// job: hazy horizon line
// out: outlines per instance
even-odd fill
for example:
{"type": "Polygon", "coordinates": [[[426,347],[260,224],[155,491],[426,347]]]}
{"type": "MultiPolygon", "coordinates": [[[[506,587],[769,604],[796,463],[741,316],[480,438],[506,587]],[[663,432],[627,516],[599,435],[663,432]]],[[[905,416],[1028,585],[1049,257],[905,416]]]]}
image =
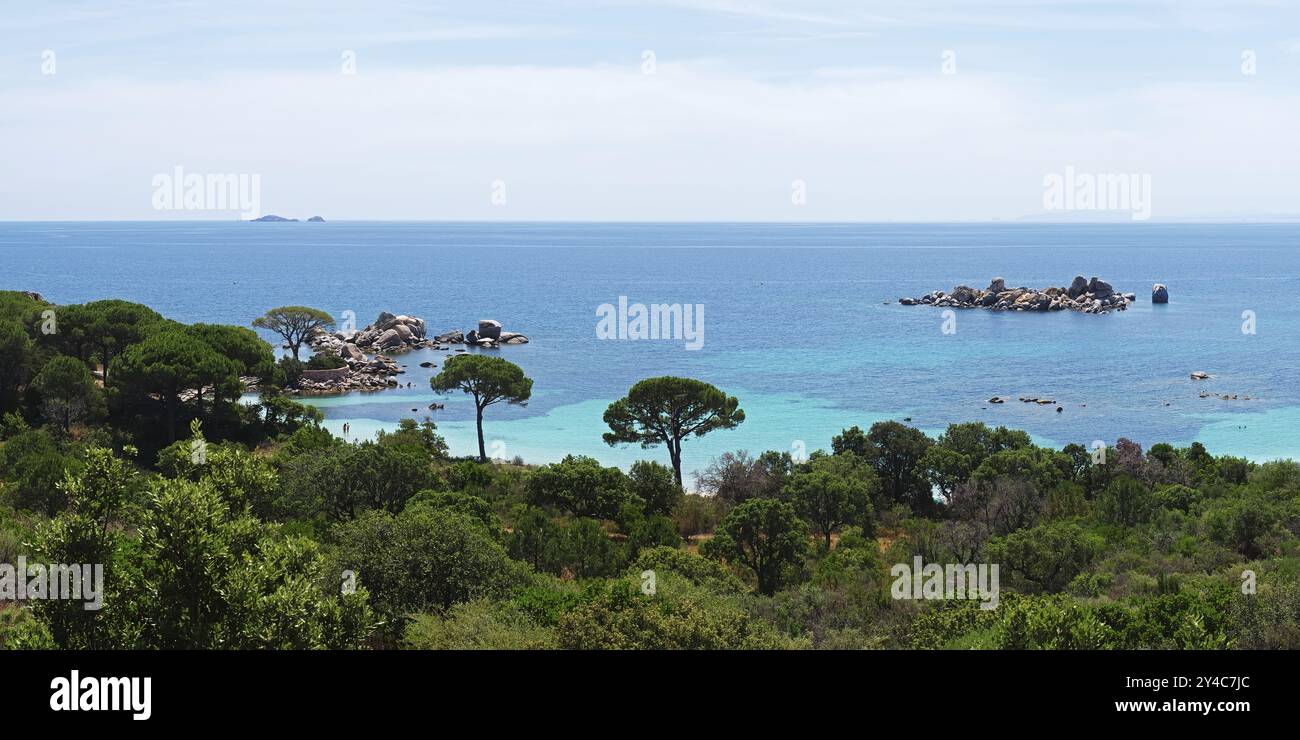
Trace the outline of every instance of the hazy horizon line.
{"type": "Polygon", "coordinates": [[[990,224],[1036,226],[1050,225],[1075,226],[1130,226],[1210,223],[1221,224],[1261,225],[1300,223],[1300,215],[1221,217],[1220,216],[1151,218],[1146,220],[1114,219],[1075,220],[1027,217],[1011,218],[961,219],[838,220],[720,219],[487,219],[347,218],[326,219],[319,222],[308,222],[307,218],[294,218],[283,221],[259,221],[255,219],[148,219],[126,218],[66,219],[0,219],[0,224],[94,224],[98,223],[143,224],[200,224],[265,223],[276,224],[297,223],[318,225],[324,223],[497,224],[555,224],[634,225],[654,224],[707,225],[747,224],[805,226],[830,225],[983,225],[990,224]]]}

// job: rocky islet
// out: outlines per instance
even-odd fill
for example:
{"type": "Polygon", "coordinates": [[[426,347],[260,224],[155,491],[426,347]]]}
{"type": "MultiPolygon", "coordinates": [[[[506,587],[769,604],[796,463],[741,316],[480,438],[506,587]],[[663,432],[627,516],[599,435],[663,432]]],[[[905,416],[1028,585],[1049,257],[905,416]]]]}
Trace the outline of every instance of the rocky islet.
{"type": "Polygon", "coordinates": [[[899,303],[906,306],[919,305],[956,308],[981,308],[1000,311],[1055,311],[1068,310],[1092,314],[1100,314],[1125,310],[1136,298],[1135,294],[1117,292],[1111,284],[1095,276],[1089,279],[1079,275],[1072,280],[1069,286],[1052,286],[1040,289],[1022,287],[1008,288],[1004,278],[997,277],[983,290],[960,284],[948,292],[937,290],[918,298],[901,297],[899,303]]]}

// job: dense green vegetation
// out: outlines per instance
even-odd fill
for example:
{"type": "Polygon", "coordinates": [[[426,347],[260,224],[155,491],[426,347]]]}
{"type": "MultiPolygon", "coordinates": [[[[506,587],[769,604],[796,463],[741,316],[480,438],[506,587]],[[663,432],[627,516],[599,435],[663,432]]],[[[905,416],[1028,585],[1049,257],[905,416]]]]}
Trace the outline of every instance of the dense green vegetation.
{"type": "MultiPolygon", "coordinates": [[[[644,380],[607,411],[607,442],[667,448],[667,462],[639,461],[626,472],[577,455],[543,467],[450,457],[435,424],[410,420],[373,441],[347,444],[319,426],[319,415],[282,394],[295,366],[248,329],[171,322],[145,307],[116,300],[55,308],[13,292],[0,297],[0,562],[104,563],[103,609],[86,611],[79,601],[0,602],[0,647],[133,648],[923,648],[1300,648],[1300,465],[1286,460],[1262,464],[1159,443],[1147,451],[1123,438],[1100,457],[1082,446],[1042,449],[1021,432],[974,423],[953,425],[936,438],[894,421],[845,430],[804,461],[779,452],[725,453],[696,475],[703,493],[682,493],[681,441],[744,421],[738,400],[703,382],[675,377],[644,380]],[[999,564],[1001,593],[997,609],[981,609],[978,599],[916,600],[892,598],[890,568],[918,557],[931,564],[999,564]],[[258,404],[237,403],[244,383],[256,378],[262,394],[258,404]]],[[[434,387],[474,395],[479,418],[489,399],[526,402],[532,382],[505,360],[471,355],[452,362],[434,387]]]]}

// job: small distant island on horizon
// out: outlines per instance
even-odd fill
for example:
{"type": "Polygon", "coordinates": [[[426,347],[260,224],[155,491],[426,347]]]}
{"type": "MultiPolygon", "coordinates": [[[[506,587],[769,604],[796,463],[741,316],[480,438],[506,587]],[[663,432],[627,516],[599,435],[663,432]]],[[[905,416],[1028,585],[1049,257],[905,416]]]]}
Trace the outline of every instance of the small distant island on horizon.
{"type": "MultiPolygon", "coordinates": [[[[250,219],[251,222],[299,222],[299,219],[293,218],[287,218],[274,214],[268,214],[255,219],[250,219]]],[[[313,216],[305,220],[310,223],[322,223],[326,221],[320,216],[313,216]]]]}

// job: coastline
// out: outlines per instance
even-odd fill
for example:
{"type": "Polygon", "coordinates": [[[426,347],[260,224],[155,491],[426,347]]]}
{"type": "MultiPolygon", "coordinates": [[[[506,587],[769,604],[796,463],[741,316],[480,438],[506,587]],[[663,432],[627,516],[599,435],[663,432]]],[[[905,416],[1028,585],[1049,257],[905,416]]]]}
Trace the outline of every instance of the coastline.
{"type": "MultiPolygon", "coordinates": [[[[14,289],[38,290],[59,305],[116,297],[144,303],[179,321],[245,325],[270,307],[289,301],[357,314],[364,322],[387,308],[423,317],[438,331],[488,315],[522,325],[535,341],[497,351],[537,380],[529,407],[494,409],[484,431],[547,459],[576,445],[604,460],[657,459],[663,451],[611,448],[600,442],[602,408],[641,378],[658,375],[698,377],[739,397],[748,421],[716,439],[731,449],[787,449],[795,438],[817,450],[842,428],[888,417],[934,432],[961,420],[1004,425],[1059,444],[1128,437],[1143,443],[1213,441],[1216,452],[1267,459],[1283,453],[1298,434],[1268,419],[1300,404],[1300,390],[1284,383],[1300,305],[1265,297],[1289,292],[1300,273],[1296,226],[1200,225],[1129,228],[1099,225],[684,225],[630,224],[527,225],[331,223],[327,228],[263,229],[254,240],[237,224],[0,224],[0,244],[14,289]],[[1100,273],[1124,289],[1167,283],[1172,303],[1153,307],[1143,296],[1125,311],[1099,317],[1070,312],[963,311],[953,335],[942,334],[943,312],[883,303],[899,296],[1002,274],[1028,285],[1044,285],[1079,272],[1100,273]],[[601,341],[595,336],[596,308],[621,296],[640,302],[705,304],[707,339],[700,351],[686,351],[681,342],[601,341]],[[451,265],[486,261],[511,266],[489,281],[356,280],[358,245],[372,245],[410,274],[440,275],[451,265]],[[1241,312],[1252,307],[1260,313],[1259,334],[1243,335],[1241,312]],[[805,416],[767,410],[789,396],[810,409],[805,416]],[[1065,411],[1013,402],[1020,395],[1056,399],[1065,411]],[[77,275],[49,272],[49,263],[75,259],[85,266],[77,275]],[[1239,402],[1197,397],[1202,390],[1252,397],[1239,402]],[[1215,375],[1211,381],[1188,381],[1194,369],[1215,375]],[[1233,244],[1234,259],[1221,263],[1224,244],[1233,244]],[[986,402],[995,395],[1013,400],[995,407],[986,402]]],[[[333,420],[394,426],[400,418],[433,418],[457,451],[457,430],[472,418],[460,398],[432,394],[422,359],[441,362],[443,354],[417,350],[400,356],[402,388],[308,399],[333,420]],[[430,415],[434,400],[447,408],[430,415]]],[[[688,469],[707,465],[712,439],[687,441],[688,469]]]]}
{"type": "MultiPolygon", "coordinates": [[[[998,415],[979,410],[968,418],[935,424],[922,420],[904,421],[910,412],[856,412],[795,395],[779,396],[746,393],[743,389],[737,392],[748,419],[737,429],[716,432],[705,438],[685,441],[683,474],[690,480],[721,452],[745,449],[754,454],[769,450],[810,453],[818,449],[829,451],[831,437],[854,425],[865,429],[877,421],[895,420],[914,426],[934,439],[951,423],[974,421],[1017,428],[1015,420],[999,420],[998,415]]],[[[484,426],[489,448],[497,441],[501,459],[513,459],[517,454],[528,464],[554,463],[569,454],[593,456],[604,464],[626,469],[640,459],[660,460],[665,454],[663,448],[642,449],[634,445],[607,446],[599,438],[605,428],[600,416],[612,398],[562,405],[540,413],[488,420],[484,426]]],[[[1148,439],[1139,433],[1129,436],[1146,448],[1159,441],[1183,447],[1199,441],[1216,454],[1239,456],[1258,463],[1287,458],[1300,461],[1300,439],[1287,446],[1300,424],[1300,406],[1256,411],[1204,414],[1207,423],[1189,440],[1148,439]]],[[[348,404],[346,396],[328,397],[329,403],[321,404],[322,397],[302,397],[300,401],[318,407],[327,415],[323,426],[342,438],[342,424],[350,424],[349,442],[374,438],[378,431],[394,431],[398,422],[345,414],[346,408],[375,402],[375,393],[348,404]]],[[[461,417],[467,409],[459,399],[450,398],[445,411],[413,413],[406,418],[433,419],[453,455],[473,455],[477,447],[473,420],[461,417]]],[[[1059,449],[1072,442],[1088,445],[1091,439],[1061,439],[1031,433],[1034,444],[1059,449]]]]}

